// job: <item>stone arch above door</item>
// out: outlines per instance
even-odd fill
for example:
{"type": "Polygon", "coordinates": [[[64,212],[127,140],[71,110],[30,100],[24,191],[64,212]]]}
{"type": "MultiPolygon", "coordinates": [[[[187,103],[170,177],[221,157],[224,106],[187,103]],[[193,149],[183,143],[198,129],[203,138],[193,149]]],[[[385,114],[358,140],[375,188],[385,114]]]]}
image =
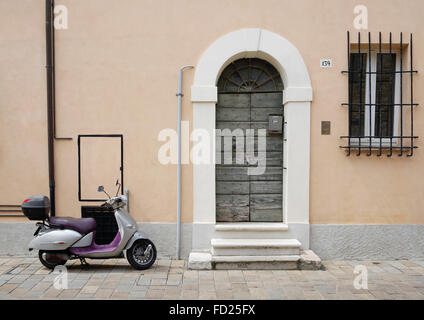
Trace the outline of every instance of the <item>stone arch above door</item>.
{"type": "Polygon", "coordinates": [[[295,46],[286,39],[276,34],[266,30],[258,29],[243,29],[230,33],[218,39],[205,51],[196,67],[193,86],[192,87],[192,102],[204,102],[216,100],[216,86],[218,78],[224,68],[233,61],[238,59],[251,57],[260,58],[269,62],[274,65],[281,75],[284,84],[285,92],[285,101],[312,101],[312,91],[309,74],[303,59],[295,46]]]}
{"type": "MultiPolygon", "coordinates": [[[[215,126],[215,105],[217,101],[217,81],[223,69],[233,61],[242,58],[254,57],[268,61],[280,72],[284,85],[283,96],[286,140],[284,148],[285,152],[284,161],[284,204],[283,213],[285,223],[308,224],[307,238],[309,242],[309,174],[310,152],[310,103],[312,99],[312,91],[309,75],[305,64],[297,48],[286,39],[272,32],[260,29],[242,29],[223,36],[217,40],[205,51],[196,67],[193,85],[191,89],[191,99],[193,103],[193,129],[205,129],[213,138],[215,126]]],[[[193,249],[202,249],[210,245],[204,229],[205,225],[215,225],[215,164],[193,164],[193,221],[194,225],[193,234],[193,249]],[[200,228],[196,230],[196,223],[200,228]]],[[[211,154],[214,154],[214,146],[211,146],[211,154]]],[[[309,243],[304,243],[304,247],[309,247],[309,243]]]]}

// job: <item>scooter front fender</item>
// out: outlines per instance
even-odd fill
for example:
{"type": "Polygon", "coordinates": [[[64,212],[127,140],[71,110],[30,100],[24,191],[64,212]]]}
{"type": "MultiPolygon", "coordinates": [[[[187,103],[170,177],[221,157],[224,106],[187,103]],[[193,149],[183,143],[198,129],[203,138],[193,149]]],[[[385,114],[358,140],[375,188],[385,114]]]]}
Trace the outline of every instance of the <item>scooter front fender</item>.
{"type": "Polygon", "coordinates": [[[130,248],[134,243],[136,241],[140,239],[147,239],[149,238],[140,232],[138,231],[136,232],[135,232],[125,247],[125,251],[130,248]]]}
{"type": "Polygon", "coordinates": [[[59,251],[64,250],[68,248],[77,241],[82,238],[81,234],[73,230],[68,230],[48,229],[47,231],[41,232],[32,239],[28,245],[29,250],[35,249],[42,250],[55,250],[59,251]]]}

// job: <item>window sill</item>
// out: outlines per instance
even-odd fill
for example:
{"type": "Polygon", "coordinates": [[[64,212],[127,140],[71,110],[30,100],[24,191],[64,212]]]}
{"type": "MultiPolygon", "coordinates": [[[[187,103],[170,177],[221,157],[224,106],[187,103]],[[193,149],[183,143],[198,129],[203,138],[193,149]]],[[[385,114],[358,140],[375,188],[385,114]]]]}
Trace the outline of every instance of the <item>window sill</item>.
{"type": "Polygon", "coordinates": [[[361,138],[360,142],[358,138],[350,138],[350,146],[353,147],[359,147],[384,148],[396,147],[400,146],[400,143],[398,138],[394,138],[390,139],[386,138],[378,139],[380,138],[371,138],[371,144],[369,138],[361,138]]]}

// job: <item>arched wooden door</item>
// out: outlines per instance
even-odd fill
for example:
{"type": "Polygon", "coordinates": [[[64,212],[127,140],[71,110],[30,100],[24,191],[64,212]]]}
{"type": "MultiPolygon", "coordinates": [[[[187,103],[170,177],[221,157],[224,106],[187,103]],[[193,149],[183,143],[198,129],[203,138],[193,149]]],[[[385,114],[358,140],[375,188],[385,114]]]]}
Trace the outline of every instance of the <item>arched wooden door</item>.
{"type": "Polygon", "coordinates": [[[266,169],[262,175],[248,175],[248,168],[253,165],[245,161],[241,163],[236,160],[237,139],[233,136],[231,150],[232,156],[228,161],[228,152],[224,155],[224,149],[217,153],[216,176],[216,222],[281,222],[283,217],[282,208],[283,145],[283,134],[266,134],[266,148],[258,149],[257,137],[258,129],[268,129],[269,115],[283,115],[282,94],[283,86],[280,74],[271,64],[263,60],[254,58],[236,60],[224,69],[218,81],[218,99],[216,113],[216,129],[221,129],[216,134],[222,145],[226,134],[233,135],[241,129],[245,134],[247,129],[254,129],[255,137],[255,154],[266,158],[266,169]]]}

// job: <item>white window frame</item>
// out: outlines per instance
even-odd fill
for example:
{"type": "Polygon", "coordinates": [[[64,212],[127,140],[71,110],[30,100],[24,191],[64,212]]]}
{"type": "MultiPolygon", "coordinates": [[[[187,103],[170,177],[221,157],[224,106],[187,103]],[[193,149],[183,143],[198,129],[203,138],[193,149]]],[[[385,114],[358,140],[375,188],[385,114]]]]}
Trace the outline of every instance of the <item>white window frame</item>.
{"type": "MultiPolygon", "coordinates": [[[[366,74],[365,102],[365,106],[364,123],[365,121],[364,132],[364,136],[372,136],[371,141],[371,146],[379,147],[381,142],[381,147],[390,147],[390,141],[392,141],[392,146],[398,146],[399,138],[381,138],[375,137],[375,121],[376,105],[375,107],[376,99],[376,86],[377,74],[373,73],[370,75],[366,74]],[[371,109],[371,129],[370,126],[370,107],[371,109]],[[371,92],[371,103],[370,100],[370,88],[371,92]],[[371,77],[371,83],[369,82],[371,77]]],[[[400,72],[400,51],[396,50],[392,50],[392,54],[396,54],[396,62],[395,71],[396,69],[394,84],[394,101],[393,128],[393,136],[399,136],[400,106],[395,104],[400,104],[400,72]]],[[[381,52],[377,50],[371,50],[371,72],[376,72],[377,70],[377,54],[381,52]]],[[[353,145],[359,145],[359,139],[362,146],[370,146],[370,138],[351,138],[350,143],[353,145]]],[[[366,52],[362,52],[366,54],[366,72],[369,72],[369,51],[366,52]]],[[[390,53],[385,50],[380,53],[390,53]]]]}

